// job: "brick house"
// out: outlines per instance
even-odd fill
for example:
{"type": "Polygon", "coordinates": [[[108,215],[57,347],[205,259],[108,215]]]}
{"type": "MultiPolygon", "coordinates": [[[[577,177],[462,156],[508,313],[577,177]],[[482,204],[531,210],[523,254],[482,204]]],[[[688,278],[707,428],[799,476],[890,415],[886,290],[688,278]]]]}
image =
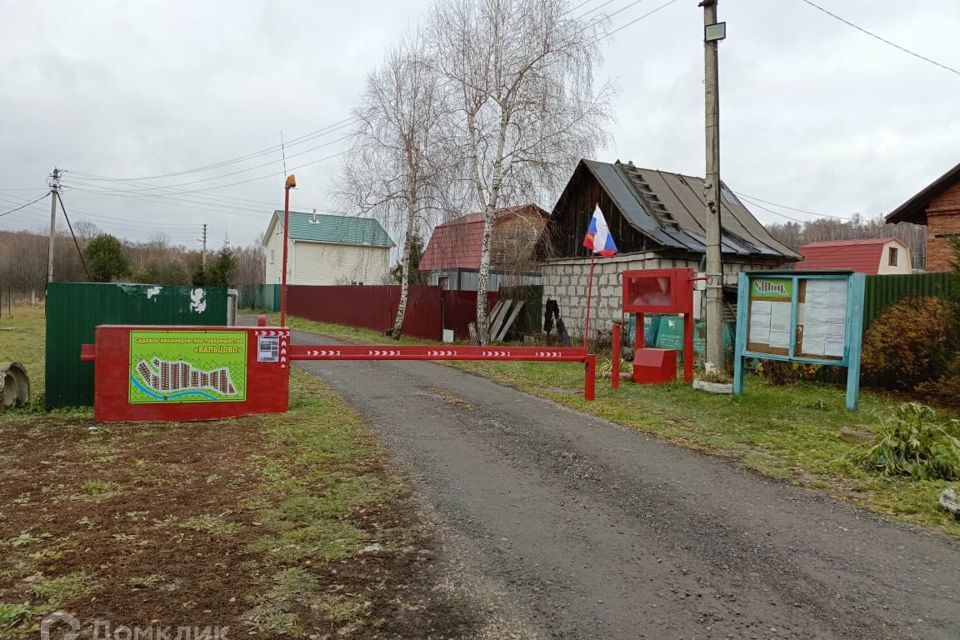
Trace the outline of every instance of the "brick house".
{"type": "Polygon", "coordinates": [[[926,271],[935,272],[949,271],[954,258],[949,243],[949,236],[960,235],[960,163],[887,215],[885,219],[887,223],[909,222],[926,226],[926,271]]]}
{"type": "MultiPolygon", "coordinates": [[[[630,163],[609,163],[583,159],[579,163],[554,208],[538,250],[543,260],[543,300],[556,299],[570,335],[582,335],[586,308],[585,292],[591,258],[582,243],[594,205],[598,202],[621,253],[611,258],[597,259],[593,284],[592,325],[601,333],[608,332],[612,321],[621,319],[621,273],[626,270],[676,268],[691,268],[698,272],[704,271],[705,243],[705,207],[703,178],[637,167],[630,163]]],[[[725,184],[721,186],[721,212],[723,272],[729,300],[734,303],[737,274],[742,271],[784,269],[802,257],[775,239],[725,184]]]]}
{"type": "MultiPolygon", "coordinates": [[[[498,291],[501,285],[538,285],[541,279],[540,266],[535,259],[534,250],[548,219],[548,213],[536,205],[530,204],[501,209],[495,212],[491,240],[488,291],[498,291]]],[[[476,213],[458,217],[435,228],[420,261],[419,270],[428,274],[428,284],[441,286],[446,290],[476,291],[482,247],[484,214],[476,213]]]]}

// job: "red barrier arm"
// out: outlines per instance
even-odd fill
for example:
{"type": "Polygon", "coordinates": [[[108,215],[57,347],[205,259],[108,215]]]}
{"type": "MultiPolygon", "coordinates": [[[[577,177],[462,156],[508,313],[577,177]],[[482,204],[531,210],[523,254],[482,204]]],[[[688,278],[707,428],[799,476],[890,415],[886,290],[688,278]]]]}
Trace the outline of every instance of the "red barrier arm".
{"type": "Polygon", "coordinates": [[[291,345],[290,350],[290,360],[418,360],[422,361],[441,360],[541,361],[586,362],[587,354],[584,349],[575,348],[524,347],[433,346],[383,345],[291,345]]]}

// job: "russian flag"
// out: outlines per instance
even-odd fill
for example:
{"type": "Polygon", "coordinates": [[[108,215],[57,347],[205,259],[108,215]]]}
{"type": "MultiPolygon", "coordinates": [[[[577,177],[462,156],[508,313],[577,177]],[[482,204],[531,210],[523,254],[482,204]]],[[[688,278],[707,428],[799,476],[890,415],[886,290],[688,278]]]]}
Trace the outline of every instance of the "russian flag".
{"type": "Polygon", "coordinates": [[[609,257],[617,253],[618,249],[611,234],[599,205],[597,205],[593,213],[583,244],[583,246],[595,253],[605,257],[609,257]]]}

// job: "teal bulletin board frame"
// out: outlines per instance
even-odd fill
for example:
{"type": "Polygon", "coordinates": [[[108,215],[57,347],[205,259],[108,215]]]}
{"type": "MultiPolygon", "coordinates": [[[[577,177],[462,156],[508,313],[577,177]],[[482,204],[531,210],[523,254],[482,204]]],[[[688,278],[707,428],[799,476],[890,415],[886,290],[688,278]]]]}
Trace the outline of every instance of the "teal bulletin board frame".
{"type": "Polygon", "coordinates": [[[738,298],[733,393],[738,396],[743,394],[744,359],[749,358],[847,367],[846,410],[855,410],[858,402],[863,324],[865,274],[846,271],[766,272],[740,272],[738,282],[738,298]],[[843,280],[846,284],[846,297],[843,354],[839,357],[818,357],[802,354],[797,349],[799,295],[802,282],[843,280]],[[784,288],[790,298],[789,346],[780,350],[786,353],[773,353],[758,349],[755,345],[751,350],[748,340],[749,316],[751,312],[751,291],[755,280],[770,280],[791,281],[791,286],[784,288]]]}

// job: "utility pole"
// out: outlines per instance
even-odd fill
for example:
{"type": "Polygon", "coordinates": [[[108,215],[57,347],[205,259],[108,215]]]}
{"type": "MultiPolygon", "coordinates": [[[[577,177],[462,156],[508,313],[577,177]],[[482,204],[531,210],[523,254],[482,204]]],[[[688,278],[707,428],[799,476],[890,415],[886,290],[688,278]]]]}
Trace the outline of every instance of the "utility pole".
{"type": "Polygon", "coordinates": [[[54,262],[56,231],[56,226],[57,204],[61,173],[56,166],[50,176],[51,180],[50,185],[51,204],[50,225],[48,247],[48,265],[47,282],[53,282],[54,274],[54,262]]]}
{"type": "Polygon", "coordinates": [[[202,244],[201,263],[204,268],[206,265],[207,239],[207,225],[205,222],[202,226],[202,236],[201,240],[202,244]]]}
{"type": "Polygon", "coordinates": [[[705,215],[706,237],[706,301],[706,355],[705,368],[707,373],[725,371],[725,355],[723,345],[723,275],[721,242],[722,234],[719,135],[718,42],[725,37],[725,23],[717,23],[717,0],[702,0],[699,4],[704,10],[705,109],[705,137],[706,163],[704,187],[706,206],[705,215]]]}

